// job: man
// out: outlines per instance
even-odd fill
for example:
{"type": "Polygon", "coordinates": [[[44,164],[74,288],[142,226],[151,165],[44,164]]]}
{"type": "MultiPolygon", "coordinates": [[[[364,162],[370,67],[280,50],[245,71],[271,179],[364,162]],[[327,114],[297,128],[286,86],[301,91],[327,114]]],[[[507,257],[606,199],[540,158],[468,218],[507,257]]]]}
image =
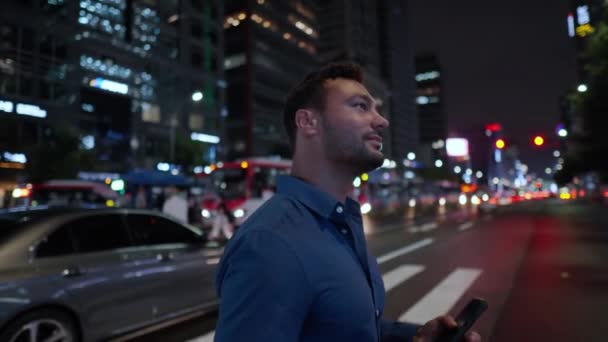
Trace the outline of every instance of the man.
{"type": "MultiPolygon", "coordinates": [[[[293,147],[292,175],[280,178],[276,195],[268,201],[245,222],[226,247],[217,276],[217,288],[220,299],[219,317],[215,336],[217,342],[256,341],[291,342],[359,341],[363,342],[390,341],[432,341],[444,327],[456,327],[453,317],[443,316],[421,327],[382,319],[384,304],[384,287],[375,259],[367,250],[358,203],[348,197],[352,189],[352,180],[361,173],[375,169],[383,163],[382,142],[383,131],[388,127],[388,121],[377,112],[376,103],[362,83],[361,71],[357,65],[344,63],[329,65],[309,75],[288,95],[284,112],[285,125],[293,147]]],[[[478,333],[470,333],[465,341],[474,342],[480,340],[478,333]]]]}

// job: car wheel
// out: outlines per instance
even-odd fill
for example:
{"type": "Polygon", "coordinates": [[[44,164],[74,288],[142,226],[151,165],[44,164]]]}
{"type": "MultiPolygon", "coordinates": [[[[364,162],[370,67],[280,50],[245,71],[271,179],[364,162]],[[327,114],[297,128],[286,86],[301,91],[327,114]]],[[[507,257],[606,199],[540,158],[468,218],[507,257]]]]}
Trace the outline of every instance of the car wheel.
{"type": "Polygon", "coordinates": [[[13,342],[40,342],[44,341],[65,342],[77,342],[80,340],[75,322],[70,316],[60,311],[47,309],[40,310],[27,313],[19,317],[8,325],[0,334],[0,341],[13,342]]]}

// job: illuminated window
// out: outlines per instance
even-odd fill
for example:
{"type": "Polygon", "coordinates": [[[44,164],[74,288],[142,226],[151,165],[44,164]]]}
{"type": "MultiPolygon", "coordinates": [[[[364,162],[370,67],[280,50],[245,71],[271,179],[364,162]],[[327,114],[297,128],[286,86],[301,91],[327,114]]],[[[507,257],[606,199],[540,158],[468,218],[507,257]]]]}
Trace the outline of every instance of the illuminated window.
{"type": "Polygon", "coordinates": [[[300,20],[294,16],[290,14],[289,16],[288,14],[288,21],[293,24],[297,28],[308,35],[317,38],[318,34],[314,29],[304,22],[300,20]]]}
{"type": "Polygon", "coordinates": [[[142,102],[142,121],[147,122],[155,123],[159,123],[161,120],[160,109],[158,105],[149,104],[144,102],[143,104],[142,102]]]}
{"type": "Polygon", "coordinates": [[[228,70],[236,68],[245,64],[246,63],[246,59],[245,54],[241,53],[239,54],[233,55],[226,58],[225,58],[224,62],[224,66],[225,70],[228,70]]]}
{"type": "Polygon", "coordinates": [[[189,117],[189,128],[192,130],[199,130],[203,129],[203,116],[199,114],[191,114],[189,117]]]}

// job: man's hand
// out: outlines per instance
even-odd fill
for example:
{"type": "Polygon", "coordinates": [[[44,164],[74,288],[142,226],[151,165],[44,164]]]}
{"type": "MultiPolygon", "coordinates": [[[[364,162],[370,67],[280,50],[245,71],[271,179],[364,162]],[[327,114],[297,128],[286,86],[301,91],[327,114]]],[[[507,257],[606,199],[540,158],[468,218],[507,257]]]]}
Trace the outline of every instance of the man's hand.
{"type": "MultiPolygon", "coordinates": [[[[457,323],[453,317],[449,315],[445,315],[437,318],[428,322],[423,326],[419,329],[416,335],[413,340],[415,342],[432,342],[436,340],[445,329],[452,329],[457,327],[457,323]]],[[[464,341],[469,342],[481,342],[481,337],[477,332],[471,331],[464,336],[464,341]]]]}

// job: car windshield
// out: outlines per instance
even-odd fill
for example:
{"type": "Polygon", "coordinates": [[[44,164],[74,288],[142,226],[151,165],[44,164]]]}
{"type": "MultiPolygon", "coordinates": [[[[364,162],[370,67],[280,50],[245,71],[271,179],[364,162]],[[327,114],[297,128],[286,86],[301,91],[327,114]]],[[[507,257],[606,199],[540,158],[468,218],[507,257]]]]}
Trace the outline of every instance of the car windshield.
{"type": "Polygon", "coordinates": [[[21,210],[17,211],[6,211],[0,212],[0,244],[10,239],[22,229],[25,225],[35,221],[38,221],[50,216],[50,212],[46,210],[21,210]]]}

